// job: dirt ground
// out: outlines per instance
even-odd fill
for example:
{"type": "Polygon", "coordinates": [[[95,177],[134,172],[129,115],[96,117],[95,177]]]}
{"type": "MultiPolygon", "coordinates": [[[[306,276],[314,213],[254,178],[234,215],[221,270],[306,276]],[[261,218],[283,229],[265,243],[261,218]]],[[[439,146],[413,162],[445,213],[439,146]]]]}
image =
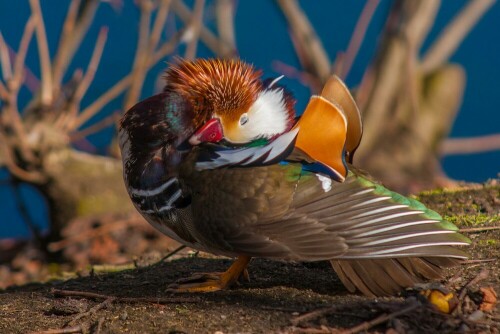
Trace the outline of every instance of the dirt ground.
{"type": "Polygon", "coordinates": [[[483,186],[454,191],[438,191],[421,194],[419,199],[464,229],[474,244],[470,247],[471,261],[450,271],[442,284],[454,293],[458,306],[451,315],[439,312],[416,292],[410,291],[399,297],[387,298],[370,298],[348,293],[327,263],[286,263],[254,259],[249,268],[250,280],[230,290],[207,294],[173,295],[165,292],[168,285],[195,272],[223,271],[231,264],[231,259],[215,258],[201,254],[194,256],[186,250],[164,262],[126,270],[117,270],[81,273],[81,277],[12,287],[0,291],[0,333],[266,333],[353,333],[365,331],[376,333],[500,333],[500,306],[490,304],[491,311],[477,309],[487,307],[488,300],[496,301],[489,287],[500,293],[500,229],[484,229],[500,225],[500,187],[497,181],[483,186]],[[81,294],[94,293],[105,296],[67,297],[59,296],[53,289],[77,291],[81,294]]]}

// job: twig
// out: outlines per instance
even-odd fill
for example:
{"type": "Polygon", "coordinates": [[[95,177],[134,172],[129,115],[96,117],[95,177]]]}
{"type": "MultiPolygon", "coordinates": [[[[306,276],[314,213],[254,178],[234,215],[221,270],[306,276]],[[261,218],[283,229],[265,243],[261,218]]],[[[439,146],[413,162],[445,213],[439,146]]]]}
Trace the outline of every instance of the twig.
{"type": "Polygon", "coordinates": [[[108,32],[108,28],[103,26],[99,32],[98,36],[87,70],[75,92],[75,100],[79,103],[85,94],[90,84],[93,80],[99,65],[105,44],[106,44],[108,32]]]}
{"type": "Polygon", "coordinates": [[[341,332],[343,334],[352,334],[367,330],[377,325],[387,322],[387,321],[414,310],[421,305],[415,302],[403,309],[389,314],[384,314],[370,321],[364,322],[356,326],[341,332]]]}
{"type": "Polygon", "coordinates": [[[196,0],[193,11],[193,15],[190,23],[188,29],[187,27],[189,37],[187,43],[185,55],[185,59],[191,60],[195,58],[196,54],[197,46],[199,38],[200,30],[203,20],[203,12],[205,0],[196,0]]]}
{"type": "Polygon", "coordinates": [[[168,16],[169,11],[171,2],[171,0],[161,0],[160,4],[153,27],[149,40],[149,50],[148,54],[153,54],[157,46],[163,29],[168,16]]]}
{"type": "Polygon", "coordinates": [[[457,16],[453,20],[441,33],[437,39],[430,48],[428,52],[425,54],[421,63],[421,68],[423,72],[428,73],[434,70],[444,63],[455,51],[465,37],[485,12],[494,4],[495,0],[476,0],[467,2],[467,4],[457,16]]]}
{"type": "Polygon", "coordinates": [[[120,117],[120,112],[115,112],[108,116],[86,128],[76,132],[70,134],[70,141],[75,142],[87,137],[104,129],[112,125],[116,124],[116,123],[120,117]]]}
{"type": "Polygon", "coordinates": [[[300,324],[301,323],[313,320],[322,316],[330,313],[335,312],[340,308],[336,306],[332,307],[324,308],[316,310],[314,310],[308,313],[302,315],[295,318],[291,321],[294,326],[296,326],[300,324]]]}
{"type": "Polygon", "coordinates": [[[120,80],[107,91],[98,98],[89,106],[84,109],[79,115],[73,124],[72,129],[77,129],[84,124],[107,104],[123,92],[130,84],[132,80],[132,75],[130,74],[120,80]]]}
{"type": "Polygon", "coordinates": [[[51,68],[50,57],[47,38],[41,10],[39,0],[30,0],[30,5],[33,17],[34,17],[36,25],[36,34],[41,72],[41,103],[48,106],[52,101],[53,91],[52,70],[51,68]]]}
{"type": "Polygon", "coordinates": [[[283,74],[288,78],[292,78],[296,79],[303,85],[309,87],[311,91],[316,92],[320,91],[321,87],[321,84],[315,76],[310,73],[306,71],[302,71],[298,69],[279,60],[272,61],[272,66],[273,70],[279,73],[283,74]]]}
{"type": "Polygon", "coordinates": [[[296,0],[277,0],[278,5],[280,6],[286,18],[293,33],[297,39],[297,45],[299,46],[306,57],[307,64],[311,66],[314,73],[322,82],[326,82],[326,81],[330,74],[330,62],[327,54],[322,45],[311,24],[296,0]]]}
{"type": "Polygon", "coordinates": [[[366,33],[369,24],[381,0],[369,0],[365,5],[357,22],[355,27],[347,49],[344,56],[342,58],[342,63],[341,70],[338,74],[340,78],[345,79],[349,73],[353,63],[359,51],[361,45],[366,33]]]}
{"type": "Polygon", "coordinates": [[[126,95],[123,107],[124,111],[128,109],[136,103],[140,97],[141,92],[148,69],[148,64],[158,45],[161,33],[167,19],[171,1],[169,0],[162,0],[155,19],[151,33],[149,30],[151,14],[151,2],[140,2],[141,16],[138,44],[133,66],[132,74],[133,78],[129,89],[126,95]]]}
{"type": "Polygon", "coordinates": [[[1,32],[0,33],[0,66],[1,68],[4,81],[8,82],[11,79],[12,75],[12,69],[7,45],[5,41],[1,32]]]}
{"type": "MultiPolygon", "coordinates": [[[[221,45],[222,41],[219,40],[215,34],[202,24],[200,27],[200,40],[213,52],[218,55],[220,55],[221,45]]],[[[180,19],[184,22],[187,27],[191,21],[194,15],[186,5],[180,0],[173,0],[172,5],[172,9],[180,19]]]]}
{"type": "Polygon", "coordinates": [[[494,134],[490,135],[480,136],[468,138],[449,138],[444,141],[441,145],[440,150],[441,155],[452,155],[463,154],[478,153],[490,151],[500,150],[500,134],[494,134]]]}
{"type": "Polygon", "coordinates": [[[216,15],[217,21],[217,30],[221,40],[222,41],[220,49],[220,56],[226,58],[235,57],[237,52],[234,22],[234,17],[235,5],[234,0],[217,0],[215,6],[216,15]]]}
{"type": "Polygon", "coordinates": [[[138,5],[140,12],[139,31],[136,50],[134,58],[133,68],[131,72],[132,78],[130,87],[125,96],[125,101],[123,106],[125,110],[129,109],[133,105],[134,105],[139,98],[143,84],[150,50],[149,39],[152,12],[153,8],[153,4],[151,0],[139,0],[138,5]]]}
{"type": "Polygon", "coordinates": [[[181,303],[195,303],[199,302],[199,298],[177,297],[159,297],[155,298],[141,297],[117,297],[84,291],[68,290],[52,289],[51,292],[53,295],[61,297],[79,297],[91,299],[104,299],[106,300],[112,298],[114,302],[127,303],[153,303],[158,304],[181,303]]]}
{"type": "Polygon", "coordinates": [[[489,276],[489,270],[487,269],[482,269],[480,273],[478,274],[463,287],[458,298],[459,302],[456,308],[456,312],[458,312],[458,314],[462,314],[462,305],[468,289],[471,286],[485,279],[489,276]]]}
{"type": "Polygon", "coordinates": [[[483,259],[467,260],[463,261],[464,266],[465,265],[479,263],[485,263],[498,261],[498,259],[490,258],[492,259],[483,259]]]}
{"type": "MultiPolygon", "coordinates": [[[[120,94],[129,86],[132,81],[132,73],[123,78],[97,99],[89,106],[82,111],[74,123],[73,129],[77,129],[90,119],[92,117],[108,103],[120,94]]],[[[148,64],[147,69],[149,69],[161,59],[174,50],[180,39],[184,31],[178,31],[170,40],[159,47],[155,54],[152,55],[148,64]]]]}
{"type": "Polygon", "coordinates": [[[69,7],[63,27],[62,32],[57,51],[54,58],[53,67],[54,90],[58,90],[60,86],[65,73],[68,66],[85,35],[93,20],[95,13],[100,2],[99,0],[87,0],[82,2],[79,0],[72,0],[69,7]]]}
{"type": "Polygon", "coordinates": [[[469,228],[462,228],[458,231],[462,232],[466,232],[473,233],[486,231],[495,230],[500,230],[500,226],[492,226],[490,227],[469,228]]]}
{"type": "Polygon", "coordinates": [[[113,303],[115,299],[116,298],[112,297],[109,298],[97,305],[91,308],[86,312],[83,312],[77,315],[77,316],[67,323],[67,326],[71,326],[75,324],[79,320],[84,317],[91,316],[101,309],[106,308],[112,303],[113,303]]]}
{"type": "Polygon", "coordinates": [[[10,84],[10,88],[11,92],[15,92],[16,97],[19,89],[24,79],[25,65],[25,60],[29,44],[32,38],[35,26],[35,20],[33,16],[31,16],[26,23],[17,54],[14,64],[13,74],[13,78],[10,84]]]}
{"type": "Polygon", "coordinates": [[[0,142],[3,145],[0,145],[0,149],[3,150],[2,161],[12,175],[24,181],[29,182],[36,184],[40,184],[46,181],[47,177],[39,171],[32,171],[26,170],[18,166],[14,157],[13,152],[9,149],[8,145],[5,145],[8,141],[0,127],[0,142]]]}
{"type": "Polygon", "coordinates": [[[10,96],[6,88],[0,80],[0,99],[4,101],[8,101],[10,96]]]}
{"type": "Polygon", "coordinates": [[[100,334],[102,330],[102,327],[104,323],[105,319],[106,318],[102,317],[98,319],[98,321],[96,329],[94,333],[95,334],[100,334]]]}
{"type": "Polygon", "coordinates": [[[89,87],[94,78],[100,62],[104,47],[106,43],[108,31],[108,27],[102,27],[99,32],[97,40],[86,72],[76,88],[74,95],[72,99],[70,109],[68,113],[63,115],[67,116],[64,118],[68,121],[67,125],[71,129],[71,124],[77,116],[78,107],[82,99],[89,87]]]}
{"type": "Polygon", "coordinates": [[[79,333],[83,333],[84,329],[82,325],[76,325],[78,326],[67,327],[59,329],[51,329],[42,331],[32,332],[28,334],[60,334],[79,333]]]}
{"type": "Polygon", "coordinates": [[[182,245],[180,246],[174,250],[163,257],[159,262],[163,262],[177,253],[183,249],[187,247],[188,246],[182,245]]]}

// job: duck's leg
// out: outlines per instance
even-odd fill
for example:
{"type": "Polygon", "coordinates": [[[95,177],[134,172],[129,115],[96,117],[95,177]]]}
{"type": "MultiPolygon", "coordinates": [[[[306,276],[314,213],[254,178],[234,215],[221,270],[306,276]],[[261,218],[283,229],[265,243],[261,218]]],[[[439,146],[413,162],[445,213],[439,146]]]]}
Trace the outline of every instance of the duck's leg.
{"type": "Polygon", "coordinates": [[[180,293],[181,292],[212,292],[226,289],[233,285],[243,275],[247,275],[246,268],[250,261],[251,257],[247,256],[239,256],[225,272],[208,273],[196,274],[191,277],[177,281],[178,282],[169,286],[168,291],[180,293]]]}

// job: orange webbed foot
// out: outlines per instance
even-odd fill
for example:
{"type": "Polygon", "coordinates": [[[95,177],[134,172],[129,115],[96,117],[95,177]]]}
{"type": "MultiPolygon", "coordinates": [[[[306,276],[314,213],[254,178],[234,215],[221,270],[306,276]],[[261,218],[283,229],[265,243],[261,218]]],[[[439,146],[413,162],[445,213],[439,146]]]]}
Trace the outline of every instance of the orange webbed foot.
{"type": "Polygon", "coordinates": [[[236,283],[240,277],[248,279],[248,273],[246,268],[251,258],[247,256],[239,256],[235,262],[225,272],[205,273],[194,274],[193,276],[178,280],[176,283],[169,285],[167,291],[176,293],[189,292],[213,292],[227,289],[236,283]]]}

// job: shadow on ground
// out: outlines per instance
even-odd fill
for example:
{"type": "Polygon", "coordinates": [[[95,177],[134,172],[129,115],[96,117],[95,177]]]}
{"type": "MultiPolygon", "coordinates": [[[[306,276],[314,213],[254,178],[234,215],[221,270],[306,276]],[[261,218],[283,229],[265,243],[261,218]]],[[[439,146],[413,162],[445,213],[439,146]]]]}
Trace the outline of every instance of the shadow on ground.
{"type": "MultiPolygon", "coordinates": [[[[412,302],[421,303],[416,299],[399,297],[374,299],[348,293],[327,262],[309,263],[287,263],[258,259],[253,260],[249,267],[250,280],[230,290],[206,294],[173,295],[166,292],[167,285],[196,272],[224,271],[231,263],[230,259],[185,257],[173,261],[119,272],[97,274],[61,281],[12,287],[0,292],[0,333],[27,333],[60,328],[70,325],[81,332],[128,333],[225,333],[313,332],[319,333],[354,327],[380,317],[403,310],[412,302]],[[58,298],[50,291],[55,289],[89,292],[115,297],[148,298],[148,301],[132,302],[115,301],[89,314],[84,313],[101,304],[104,299],[81,298],[58,298]],[[300,314],[327,307],[335,307],[328,312],[298,325],[293,322],[300,314]],[[174,298],[168,303],[164,298],[174,298]]],[[[421,199],[463,228],[480,229],[467,233],[474,240],[470,251],[475,261],[450,271],[443,283],[458,296],[461,289],[484,269],[490,269],[484,279],[468,287],[472,294],[464,296],[461,314],[448,315],[437,312],[423,302],[410,312],[390,317],[377,326],[370,326],[370,331],[386,333],[390,327],[398,332],[443,333],[472,332],[500,333],[500,311],[498,305],[491,311],[479,313],[479,320],[471,317],[477,309],[466,303],[473,303],[479,287],[491,287],[498,292],[500,288],[500,231],[482,227],[499,226],[500,198],[499,186],[467,191],[424,195],[421,199]],[[489,259],[489,262],[478,262],[479,259],[489,259]]]]}

